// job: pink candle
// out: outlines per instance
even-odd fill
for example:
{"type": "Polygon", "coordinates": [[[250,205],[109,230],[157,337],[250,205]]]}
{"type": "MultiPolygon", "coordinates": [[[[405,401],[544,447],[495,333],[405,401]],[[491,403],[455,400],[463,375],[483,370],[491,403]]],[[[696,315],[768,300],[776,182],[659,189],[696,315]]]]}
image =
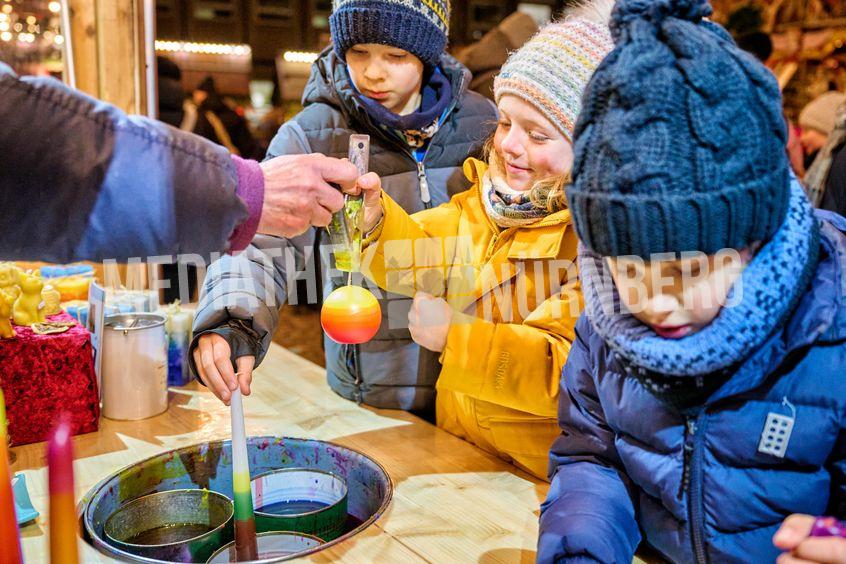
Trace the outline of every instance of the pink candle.
{"type": "Polygon", "coordinates": [[[48,442],[47,456],[49,472],[49,539],[51,564],[75,564],[79,563],[77,541],[77,521],[74,497],[73,455],[71,437],[71,426],[67,415],[63,413],[48,442]]]}
{"type": "Polygon", "coordinates": [[[21,564],[23,561],[17,524],[11,480],[12,476],[10,472],[4,396],[0,389],[0,546],[3,550],[0,554],[0,563],[7,564],[21,564]]]}

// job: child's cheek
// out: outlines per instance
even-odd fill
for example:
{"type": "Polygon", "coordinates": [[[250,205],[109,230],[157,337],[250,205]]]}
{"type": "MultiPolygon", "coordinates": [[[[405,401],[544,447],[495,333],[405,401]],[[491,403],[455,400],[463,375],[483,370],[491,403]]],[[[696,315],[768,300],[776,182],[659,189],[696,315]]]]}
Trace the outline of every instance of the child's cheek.
{"type": "Polygon", "coordinates": [[[713,285],[707,282],[703,282],[695,286],[690,292],[685,307],[689,308],[688,314],[695,325],[701,328],[711,323],[717,316],[721,309],[721,301],[716,293],[713,285]]]}
{"type": "Polygon", "coordinates": [[[561,171],[559,162],[561,159],[559,155],[545,147],[536,147],[530,151],[530,165],[533,169],[535,173],[535,182],[543,179],[566,174],[567,170],[561,171]]]}

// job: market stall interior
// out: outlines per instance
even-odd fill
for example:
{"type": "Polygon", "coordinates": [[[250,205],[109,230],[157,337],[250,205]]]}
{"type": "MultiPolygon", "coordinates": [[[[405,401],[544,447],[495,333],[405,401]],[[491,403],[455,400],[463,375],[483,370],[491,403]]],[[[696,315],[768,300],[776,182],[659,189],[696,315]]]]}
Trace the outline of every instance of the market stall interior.
{"type": "MultiPolygon", "coordinates": [[[[230,408],[190,376],[191,325],[206,269],[202,261],[88,264],[0,263],[0,561],[7,562],[189,562],[280,561],[299,556],[315,561],[532,562],[536,552],[539,508],[549,484],[409,412],[376,408],[342,399],[327,386],[323,336],[350,348],[371,340],[388,317],[362,281],[359,270],[364,239],[362,199],[350,196],[321,237],[335,244],[335,266],[349,275],[347,284],[322,299],[319,280],[294,280],[268,354],[254,375],[251,395],[233,394],[230,408]]],[[[143,114],[204,137],[245,158],[262,159],[279,127],[298,111],[313,64],[328,45],[332,0],[0,0],[0,58],[20,74],[51,76],[133,114],[143,114]]],[[[775,74],[784,95],[784,113],[799,135],[801,109],[824,92],[846,90],[846,2],[789,0],[714,0],[714,20],[727,26],[740,44],[761,58],[775,74]]],[[[457,0],[452,3],[449,50],[460,60],[474,61],[474,43],[515,38],[520,24],[520,43],[571,3],[563,0],[457,0]],[[514,28],[499,29],[506,18],[514,28]]],[[[335,143],[365,175],[370,155],[370,137],[356,134],[335,143]]],[[[796,175],[802,178],[820,147],[792,160],[796,175]]],[[[636,561],[660,561],[645,548],[636,561]]],[[[491,98],[490,84],[482,81],[478,92],[491,98]]]]}

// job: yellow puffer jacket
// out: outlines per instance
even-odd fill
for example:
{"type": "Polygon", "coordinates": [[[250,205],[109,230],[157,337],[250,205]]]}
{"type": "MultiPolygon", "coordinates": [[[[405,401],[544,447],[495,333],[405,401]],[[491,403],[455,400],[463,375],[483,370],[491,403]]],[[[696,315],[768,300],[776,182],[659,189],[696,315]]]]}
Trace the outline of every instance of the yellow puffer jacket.
{"type": "Polygon", "coordinates": [[[567,210],[557,212],[524,227],[500,228],[488,217],[483,204],[481,184],[488,165],[473,158],[464,163],[464,173],[474,188],[453,197],[449,203],[410,216],[384,193],[382,199],[385,214],[382,224],[370,238],[363,258],[363,271],[382,288],[410,296],[420,290],[446,299],[455,311],[441,359],[442,368],[437,384],[437,425],[511,462],[546,480],[548,451],[559,431],[557,423],[557,400],[560,375],[574,337],[574,326],[583,304],[575,266],[578,241],[567,210]]]}

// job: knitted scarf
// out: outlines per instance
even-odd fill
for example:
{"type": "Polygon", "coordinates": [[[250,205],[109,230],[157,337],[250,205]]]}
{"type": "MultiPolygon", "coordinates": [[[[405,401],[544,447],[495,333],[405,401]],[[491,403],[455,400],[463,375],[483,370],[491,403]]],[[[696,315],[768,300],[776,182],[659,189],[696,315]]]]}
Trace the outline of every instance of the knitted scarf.
{"type": "Polygon", "coordinates": [[[363,106],[366,112],[380,128],[398,135],[413,149],[418,149],[422,147],[436,134],[440,127],[442,117],[448,108],[453,97],[450,81],[439,69],[435,69],[426,82],[422,90],[421,104],[417,111],[403,116],[395,114],[374,100],[362,95],[355,89],[356,96],[363,106]]]}
{"type": "Polygon", "coordinates": [[[805,175],[804,182],[808,196],[814,206],[818,207],[822,201],[824,196],[826,181],[830,171],[835,152],[846,143],[846,104],[842,104],[837,110],[835,122],[835,127],[830,134],[825,145],[819,152],[805,175]]]}
{"type": "Polygon", "coordinates": [[[687,337],[678,340],[660,338],[649,328],[624,309],[603,258],[580,246],[579,263],[587,313],[594,328],[612,349],[634,366],[662,375],[685,376],[703,376],[729,369],[744,360],[786,321],[804,292],[815,269],[819,251],[819,227],[809,202],[800,184],[794,179],[791,185],[789,209],[783,224],[747,266],[729,293],[728,303],[740,302],[732,307],[724,307],[710,325],[687,337]]]}
{"type": "Polygon", "coordinates": [[[531,200],[529,191],[521,192],[512,189],[502,178],[491,173],[490,167],[482,179],[482,197],[486,212],[492,221],[502,228],[517,227],[530,224],[548,215],[547,210],[536,207],[531,200]]]}

